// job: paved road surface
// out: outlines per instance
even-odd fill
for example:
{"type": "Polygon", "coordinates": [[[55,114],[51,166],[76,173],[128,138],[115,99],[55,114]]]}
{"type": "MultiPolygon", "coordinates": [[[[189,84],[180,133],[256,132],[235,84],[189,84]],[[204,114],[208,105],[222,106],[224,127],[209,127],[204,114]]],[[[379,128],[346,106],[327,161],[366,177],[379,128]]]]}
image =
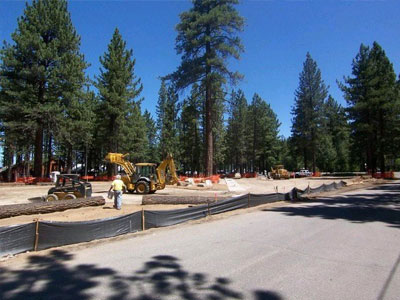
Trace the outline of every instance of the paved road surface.
{"type": "Polygon", "coordinates": [[[388,185],[350,192],[331,198],[321,199],[317,202],[282,206],[267,210],[245,213],[204,223],[182,225],[174,228],[153,230],[147,234],[135,235],[130,238],[72,250],[62,249],[54,250],[47,255],[32,255],[25,266],[21,258],[0,267],[0,299],[211,299],[400,299],[400,182],[392,182],[388,185]]]}

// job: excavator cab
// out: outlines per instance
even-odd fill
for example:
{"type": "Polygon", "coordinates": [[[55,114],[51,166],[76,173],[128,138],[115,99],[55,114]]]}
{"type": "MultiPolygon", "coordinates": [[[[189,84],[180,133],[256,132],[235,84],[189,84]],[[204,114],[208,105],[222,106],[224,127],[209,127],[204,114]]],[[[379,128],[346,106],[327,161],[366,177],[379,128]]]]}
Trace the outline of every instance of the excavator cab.
{"type": "Polygon", "coordinates": [[[139,177],[148,177],[150,178],[151,176],[156,174],[156,170],[155,166],[157,165],[150,163],[139,163],[135,165],[136,169],[136,173],[138,176],[139,177]]]}

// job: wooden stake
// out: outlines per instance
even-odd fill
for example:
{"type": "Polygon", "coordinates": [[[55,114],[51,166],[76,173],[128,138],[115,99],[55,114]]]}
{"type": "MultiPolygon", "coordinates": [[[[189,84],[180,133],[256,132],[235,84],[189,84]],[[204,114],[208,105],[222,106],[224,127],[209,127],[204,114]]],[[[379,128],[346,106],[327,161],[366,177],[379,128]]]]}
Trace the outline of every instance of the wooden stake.
{"type": "Polygon", "coordinates": [[[210,202],[209,201],[207,202],[208,206],[208,216],[210,216],[210,202]]]}
{"type": "Polygon", "coordinates": [[[144,208],[142,208],[142,230],[145,231],[145,219],[144,208]]]}
{"type": "Polygon", "coordinates": [[[248,193],[248,209],[250,206],[250,193],[248,193]]]}
{"type": "Polygon", "coordinates": [[[37,251],[38,246],[39,234],[39,220],[38,218],[34,220],[36,224],[35,229],[35,236],[34,247],[34,251],[37,251]]]}

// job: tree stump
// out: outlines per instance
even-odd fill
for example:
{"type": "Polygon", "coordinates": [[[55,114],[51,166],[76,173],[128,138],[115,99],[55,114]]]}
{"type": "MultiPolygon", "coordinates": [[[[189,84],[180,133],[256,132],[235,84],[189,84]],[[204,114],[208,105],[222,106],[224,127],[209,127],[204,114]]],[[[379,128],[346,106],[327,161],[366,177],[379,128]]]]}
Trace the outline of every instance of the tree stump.
{"type": "Polygon", "coordinates": [[[0,218],[7,218],[22,215],[28,215],[42,213],[48,213],[83,207],[94,206],[100,206],[105,204],[105,199],[101,196],[95,196],[97,197],[79,198],[71,200],[63,200],[48,202],[31,203],[25,204],[8,205],[0,206],[0,218]]]}

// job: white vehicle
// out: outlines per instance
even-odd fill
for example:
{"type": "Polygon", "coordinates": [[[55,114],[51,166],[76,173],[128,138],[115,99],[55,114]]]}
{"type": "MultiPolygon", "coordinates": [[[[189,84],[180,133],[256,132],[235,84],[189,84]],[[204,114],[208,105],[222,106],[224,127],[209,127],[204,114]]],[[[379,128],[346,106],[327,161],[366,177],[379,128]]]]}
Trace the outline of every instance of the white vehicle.
{"type": "Polygon", "coordinates": [[[300,169],[300,171],[296,172],[296,176],[299,177],[308,177],[312,176],[312,172],[308,171],[310,170],[304,169],[300,169]]]}

